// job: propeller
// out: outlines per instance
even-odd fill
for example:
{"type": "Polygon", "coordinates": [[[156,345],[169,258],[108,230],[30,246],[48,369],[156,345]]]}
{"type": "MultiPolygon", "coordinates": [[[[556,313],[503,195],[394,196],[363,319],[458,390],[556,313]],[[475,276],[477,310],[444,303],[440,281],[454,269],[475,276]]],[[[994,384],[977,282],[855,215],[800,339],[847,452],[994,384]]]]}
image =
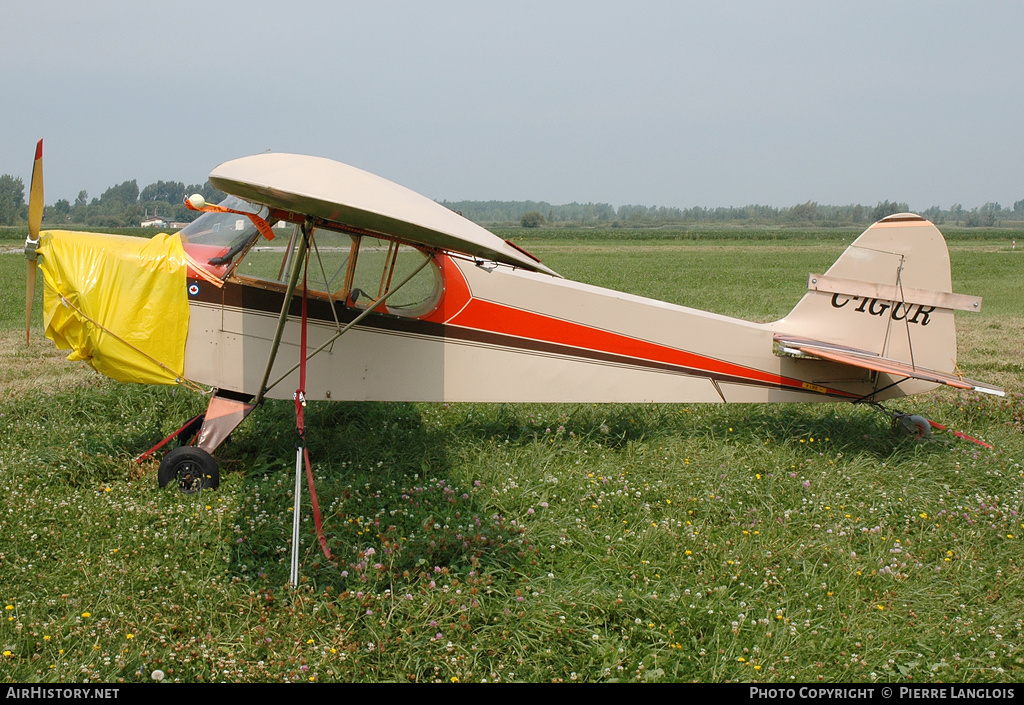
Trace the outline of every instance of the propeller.
{"type": "Polygon", "coordinates": [[[42,166],[42,138],[37,144],[30,188],[30,193],[28,213],[28,225],[29,233],[25,245],[25,252],[27,260],[26,301],[26,341],[28,344],[30,336],[31,314],[35,288],[37,261],[37,249],[39,241],[39,235],[44,205],[42,166]]]}

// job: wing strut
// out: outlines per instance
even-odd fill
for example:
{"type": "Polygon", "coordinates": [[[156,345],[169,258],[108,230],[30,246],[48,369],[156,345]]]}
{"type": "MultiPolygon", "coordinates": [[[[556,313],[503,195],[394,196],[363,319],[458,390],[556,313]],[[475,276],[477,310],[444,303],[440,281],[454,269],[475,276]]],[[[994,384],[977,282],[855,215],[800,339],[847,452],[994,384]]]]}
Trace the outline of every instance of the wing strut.
{"type": "MultiPolygon", "coordinates": [[[[385,302],[387,298],[401,289],[432,261],[432,257],[428,256],[420,265],[395,287],[376,300],[353,320],[340,329],[330,338],[314,351],[304,358],[307,361],[327,348],[342,335],[358,324],[367,316],[385,302]]],[[[273,388],[299,367],[300,363],[296,363],[279,378],[265,388],[264,393],[273,388]]]]}
{"type": "Polygon", "coordinates": [[[307,255],[313,225],[311,220],[307,219],[301,226],[302,237],[296,248],[296,255],[293,259],[292,268],[279,317],[278,323],[267,364],[260,386],[260,390],[252,403],[258,406],[262,401],[268,388],[267,384],[279,347],[285,326],[287,322],[290,306],[299,277],[303,269],[303,263],[307,255]]]}

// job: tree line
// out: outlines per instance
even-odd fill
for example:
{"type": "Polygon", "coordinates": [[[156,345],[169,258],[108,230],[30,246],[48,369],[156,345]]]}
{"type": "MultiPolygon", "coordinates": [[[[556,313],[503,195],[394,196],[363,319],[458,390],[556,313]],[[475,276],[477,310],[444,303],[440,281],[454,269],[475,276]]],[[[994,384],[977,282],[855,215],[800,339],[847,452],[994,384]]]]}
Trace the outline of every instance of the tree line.
{"type": "MultiPolygon", "coordinates": [[[[711,208],[698,206],[687,208],[627,204],[617,208],[607,203],[575,203],[555,205],[542,201],[442,201],[438,202],[477,223],[539,227],[544,226],[653,227],[671,225],[746,224],[811,225],[820,226],[865,225],[892,214],[911,210],[906,203],[886,200],[873,206],[854,204],[842,206],[825,205],[810,201],[789,207],[757,205],[711,208]]],[[[140,225],[144,217],[157,216],[169,221],[189,222],[199,215],[184,206],[184,199],[194,193],[201,193],[208,202],[217,203],[226,196],[206,182],[202,185],[171,181],[157,181],[140,190],[135,179],[108,188],[98,197],[91,198],[83,189],[73,203],[62,198],[44,208],[44,223],[49,227],[72,225],[98,227],[131,227],[140,225]]],[[[971,227],[987,227],[1024,222],[1024,202],[1023,198],[1008,209],[993,201],[968,210],[958,203],[945,210],[936,205],[919,213],[935,223],[971,227]]],[[[0,226],[24,223],[27,217],[26,189],[22,178],[5,174],[0,177],[0,226]]]]}
{"type": "MultiPolygon", "coordinates": [[[[194,193],[200,193],[210,202],[217,203],[226,196],[207,182],[202,185],[170,181],[158,181],[140,190],[135,179],[108,188],[100,196],[90,199],[87,191],[81,190],[73,203],[66,199],[60,199],[50,205],[44,206],[43,223],[50,228],[70,225],[81,225],[93,227],[138,227],[145,217],[158,216],[168,221],[189,222],[200,215],[184,206],[184,199],[194,193]]],[[[0,225],[14,225],[27,221],[27,210],[25,184],[21,178],[5,174],[0,177],[0,225]]]]}
{"type": "MultiPolygon", "coordinates": [[[[892,214],[911,211],[907,203],[885,200],[873,206],[854,204],[842,206],[825,205],[810,201],[789,207],[757,205],[711,208],[698,206],[686,209],[674,207],[635,205],[623,205],[616,208],[608,203],[597,203],[554,205],[545,202],[523,201],[439,201],[444,205],[479,223],[511,225],[517,224],[529,228],[545,226],[652,227],[671,225],[745,224],[838,226],[847,225],[866,225],[892,214]]],[[[935,223],[969,227],[988,227],[1024,222],[1024,198],[1005,209],[995,201],[968,210],[958,203],[947,209],[934,206],[918,213],[935,223]]]]}

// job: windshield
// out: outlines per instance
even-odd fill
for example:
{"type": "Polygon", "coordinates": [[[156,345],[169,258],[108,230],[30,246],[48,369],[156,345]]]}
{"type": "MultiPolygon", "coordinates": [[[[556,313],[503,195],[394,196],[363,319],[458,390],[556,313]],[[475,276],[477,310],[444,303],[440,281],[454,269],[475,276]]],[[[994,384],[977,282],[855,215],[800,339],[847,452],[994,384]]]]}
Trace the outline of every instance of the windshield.
{"type": "MultiPolygon", "coordinates": [[[[205,213],[187,226],[180,232],[183,243],[189,243],[230,247],[240,240],[245,240],[257,230],[249,218],[235,213],[205,213]]],[[[236,197],[230,196],[218,205],[234,210],[258,214],[265,219],[270,211],[265,207],[259,207],[236,197]]]]}
{"type": "MultiPolygon", "coordinates": [[[[259,233],[250,219],[237,213],[225,213],[209,212],[202,215],[179,232],[187,253],[201,264],[213,265],[205,269],[218,276],[222,276],[224,272],[223,268],[259,233]]],[[[269,208],[256,206],[237,197],[229,196],[218,205],[242,212],[254,213],[264,218],[269,214],[269,208]]]]}

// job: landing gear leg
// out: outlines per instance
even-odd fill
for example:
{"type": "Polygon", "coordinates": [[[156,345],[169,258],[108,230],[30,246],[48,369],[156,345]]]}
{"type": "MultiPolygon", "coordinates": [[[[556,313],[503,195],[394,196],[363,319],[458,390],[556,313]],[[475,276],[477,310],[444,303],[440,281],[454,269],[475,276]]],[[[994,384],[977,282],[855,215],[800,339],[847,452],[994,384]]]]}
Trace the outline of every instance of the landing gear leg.
{"type": "Polygon", "coordinates": [[[138,458],[135,462],[140,462],[175,438],[182,444],[165,455],[160,464],[158,472],[158,484],[162,488],[174,480],[182,493],[190,494],[203,489],[213,489],[219,485],[219,471],[217,461],[212,455],[228,436],[255,407],[249,401],[251,397],[229,393],[212,395],[205,414],[197,416],[138,458]],[[196,446],[185,445],[198,436],[196,446]]]}
{"type": "Polygon", "coordinates": [[[233,397],[242,395],[233,395],[229,397],[221,391],[211,397],[201,428],[198,432],[197,447],[211,454],[226,440],[228,436],[248,415],[256,407],[248,401],[252,398],[247,396],[243,399],[233,397]]]}

